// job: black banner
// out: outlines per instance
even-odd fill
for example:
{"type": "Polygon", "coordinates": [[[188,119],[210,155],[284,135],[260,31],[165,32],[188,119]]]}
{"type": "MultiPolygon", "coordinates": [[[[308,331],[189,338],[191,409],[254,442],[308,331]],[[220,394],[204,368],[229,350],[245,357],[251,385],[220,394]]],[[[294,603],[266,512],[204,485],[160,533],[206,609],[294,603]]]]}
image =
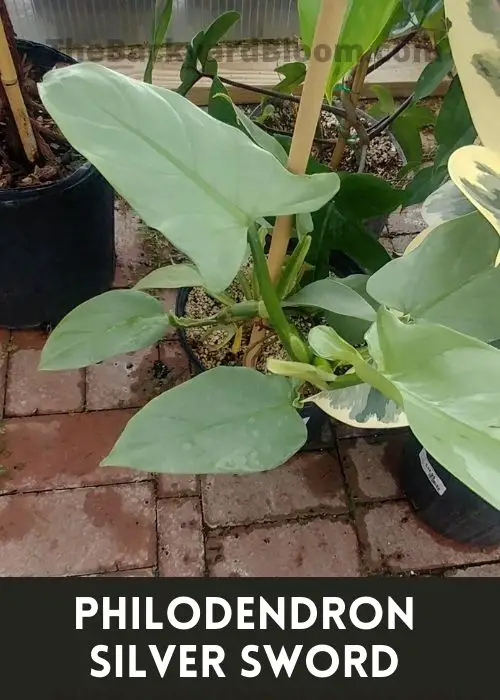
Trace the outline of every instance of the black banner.
{"type": "Polygon", "coordinates": [[[496,579],[297,579],[22,579],[0,578],[0,663],[2,690],[23,699],[51,700],[72,698],[99,699],[211,698],[320,699],[434,700],[480,699],[498,693],[498,645],[495,638],[500,617],[498,599],[500,584],[496,579]]]}

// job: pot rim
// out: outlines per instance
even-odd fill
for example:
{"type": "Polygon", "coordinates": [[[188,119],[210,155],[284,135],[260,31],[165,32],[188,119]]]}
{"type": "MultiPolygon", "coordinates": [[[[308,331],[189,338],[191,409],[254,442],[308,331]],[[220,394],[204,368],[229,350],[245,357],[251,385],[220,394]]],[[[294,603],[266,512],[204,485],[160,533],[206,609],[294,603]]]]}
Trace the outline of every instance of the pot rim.
{"type": "MultiPolygon", "coordinates": [[[[69,189],[77,184],[88,175],[98,170],[86,159],[75,170],[54,182],[43,185],[38,185],[19,188],[0,188],[0,202],[5,203],[12,201],[13,202],[45,193],[51,193],[60,189],[69,189]]],[[[55,60],[57,58],[66,62],[70,65],[74,65],[79,62],[72,57],[48,45],[34,41],[16,38],[16,44],[20,50],[32,48],[45,49],[48,53],[53,54],[55,60]]]]}

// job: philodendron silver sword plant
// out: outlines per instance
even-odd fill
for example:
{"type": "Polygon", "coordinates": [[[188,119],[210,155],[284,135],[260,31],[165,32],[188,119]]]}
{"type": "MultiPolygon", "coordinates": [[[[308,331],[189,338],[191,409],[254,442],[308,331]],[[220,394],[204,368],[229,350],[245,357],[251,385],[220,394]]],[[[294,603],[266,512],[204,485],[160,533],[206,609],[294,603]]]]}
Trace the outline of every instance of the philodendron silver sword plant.
{"type": "Polygon", "coordinates": [[[277,333],[290,360],[269,360],[267,375],[246,367],[221,367],[207,371],[155,399],[133,417],[104,463],[156,472],[237,473],[271,470],[294,454],[306,441],[306,428],[296,409],[306,402],[314,402],[333,417],[352,424],[389,427],[409,425],[424,447],[460,480],[495,506],[500,508],[500,352],[492,344],[500,338],[499,290],[500,208],[500,139],[495,116],[498,112],[499,17],[497,0],[449,0],[450,40],[470,108],[483,145],[461,148],[450,158],[450,177],[476,210],[454,219],[449,211],[410,253],[389,263],[370,277],[332,278],[301,287],[301,270],[311,235],[303,232],[276,285],[271,282],[264,252],[262,230],[266,216],[308,214],[332,199],[340,185],[337,174],[293,175],[282,165],[282,154],[255,128],[250,132],[217,121],[174,92],[138,82],[96,65],[77,65],[47,74],[40,91],[45,105],[71,143],[99,169],[149,225],[157,229],[189,257],[192,263],[159,269],[132,290],[113,290],[82,305],[66,317],[50,336],[42,356],[43,370],[83,367],[117,354],[137,350],[161,339],[169,327],[239,323],[259,318],[277,333]],[[179,318],[143,289],[199,285],[223,299],[220,313],[205,319],[179,318]],[[250,259],[255,282],[244,302],[235,303],[224,293],[250,259]],[[303,339],[293,324],[290,308],[325,318],[303,339]],[[304,394],[304,385],[318,389],[304,394]]]}

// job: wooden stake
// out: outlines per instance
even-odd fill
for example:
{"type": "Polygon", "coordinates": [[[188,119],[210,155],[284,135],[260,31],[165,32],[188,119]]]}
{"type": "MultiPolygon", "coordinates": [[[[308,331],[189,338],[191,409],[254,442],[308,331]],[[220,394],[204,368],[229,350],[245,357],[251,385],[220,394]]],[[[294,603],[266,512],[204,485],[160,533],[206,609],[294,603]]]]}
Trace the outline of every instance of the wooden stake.
{"type": "MultiPolygon", "coordinates": [[[[341,31],[343,20],[349,0],[323,0],[317,22],[312,49],[299,107],[287,166],[290,171],[296,174],[305,174],[318,122],[325,93],[325,88],[341,31]],[[330,58],[325,60],[326,55],[330,58]]],[[[292,217],[286,216],[277,218],[272,238],[268,261],[269,270],[272,281],[276,282],[280,275],[286,254],[292,227],[292,217]]],[[[264,332],[259,326],[254,325],[249,345],[255,349],[248,353],[245,360],[246,366],[255,366],[260,350],[259,342],[264,332]]]]}
{"type": "Polygon", "coordinates": [[[19,83],[17,71],[11,54],[4,24],[0,20],[0,72],[1,80],[19,135],[24,151],[28,160],[33,164],[38,154],[37,144],[27,110],[22,95],[19,83]]]}

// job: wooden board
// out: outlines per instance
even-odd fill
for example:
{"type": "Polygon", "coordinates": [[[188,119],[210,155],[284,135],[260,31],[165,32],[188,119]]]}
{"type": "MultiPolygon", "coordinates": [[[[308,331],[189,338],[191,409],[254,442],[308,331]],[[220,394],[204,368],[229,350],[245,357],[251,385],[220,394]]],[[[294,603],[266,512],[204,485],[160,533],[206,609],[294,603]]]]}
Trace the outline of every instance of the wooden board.
{"type": "MultiPolygon", "coordinates": [[[[279,77],[275,70],[280,64],[303,59],[295,43],[266,43],[230,46],[223,46],[218,49],[219,72],[221,76],[256,87],[272,89],[279,81],[279,77]]],[[[411,93],[420,75],[430,60],[430,54],[423,49],[407,46],[398,57],[392,59],[379,69],[368,76],[363,94],[367,97],[373,96],[369,86],[380,85],[387,89],[396,97],[406,97],[411,93]]],[[[92,55],[86,56],[84,48],[73,54],[80,60],[93,60],[133,78],[142,79],[146,62],[145,52],[144,48],[136,47],[126,51],[121,51],[114,61],[112,57],[102,59],[92,55]],[[124,57],[127,53],[131,57],[124,57]]],[[[183,54],[182,50],[170,50],[160,55],[154,71],[153,78],[155,84],[172,89],[179,85],[179,75],[183,54]]],[[[204,78],[192,90],[189,96],[192,101],[199,105],[207,104],[210,81],[204,78]]],[[[227,87],[235,103],[253,103],[261,101],[259,95],[237,87],[227,87]]],[[[447,88],[445,81],[434,94],[443,95],[447,88]]]]}

